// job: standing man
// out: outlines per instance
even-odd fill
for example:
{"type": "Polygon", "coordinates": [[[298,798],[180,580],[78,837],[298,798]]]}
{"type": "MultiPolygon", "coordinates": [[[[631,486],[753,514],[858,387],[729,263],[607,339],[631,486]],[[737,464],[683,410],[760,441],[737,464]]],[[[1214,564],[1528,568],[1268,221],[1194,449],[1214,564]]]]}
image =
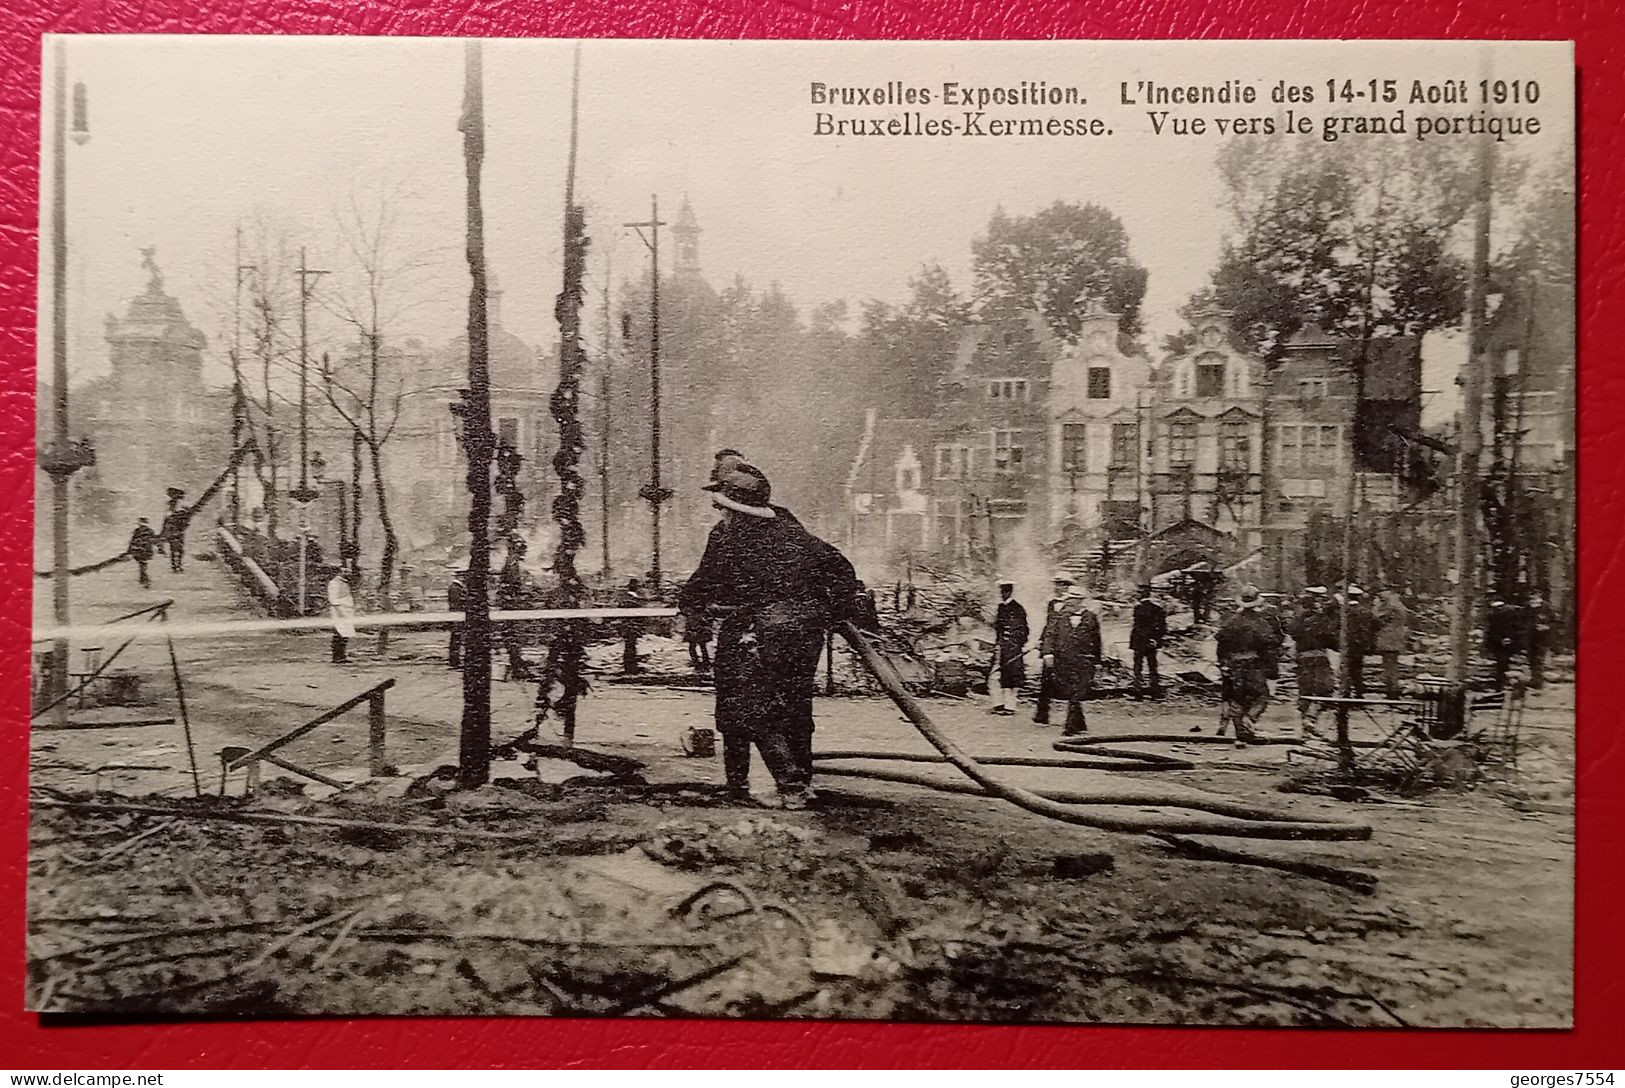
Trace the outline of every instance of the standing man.
{"type": "Polygon", "coordinates": [[[158,538],[151,528],[147,518],[139,517],[137,525],[130,538],[127,549],[128,553],[137,566],[138,574],[138,586],[143,587],[152,587],[148,566],[154,554],[158,538]]]}
{"type": "Polygon", "coordinates": [[[693,613],[683,613],[682,620],[684,638],[692,670],[701,673],[710,673],[712,666],[710,651],[710,643],[712,638],[711,623],[703,614],[693,613]]]}
{"type": "Polygon", "coordinates": [[[1082,704],[1089,697],[1102,649],[1101,632],[1098,617],[1090,608],[1081,588],[1075,585],[1070,588],[1066,606],[1052,613],[1041,636],[1040,647],[1044,665],[1050,674],[1055,697],[1065,701],[1068,711],[1062,735],[1069,736],[1087,732],[1087,723],[1082,704]]]}
{"type": "Polygon", "coordinates": [[[1504,689],[1511,669],[1512,658],[1523,647],[1524,641],[1518,611],[1501,598],[1494,598],[1491,603],[1485,622],[1485,650],[1494,663],[1494,679],[1496,689],[1504,689]]]}
{"type": "Polygon", "coordinates": [[[1526,652],[1530,676],[1529,684],[1530,690],[1541,690],[1544,686],[1544,665],[1551,631],[1552,617],[1542,595],[1537,592],[1530,597],[1525,617],[1526,637],[1526,652]]]}
{"type": "Polygon", "coordinates": [[[1326,587],[1317,585],[1304,589],[1289,633],[1294,641],[1296,661],[1296,680],[1300,700],[1299,707],[1305,738],[1317,738],[1318,705],[1308,701],[1307,697],[1329,696],[1335,694],[1336,682],[1329,656],[1338,644],[1338,620],[1330,604],[1326,587]]]}
{"type": "MultiPolygon", "coordinates": [[[[1075,580],[1063,570],[1053,577],[1053,594],[1046,606],[1044,620],[1040,630],[1041,637],[1048,630],[1051,619],[1065,606],[1069,590],[1075,580]]],[[[1041,667],[1036,711],[1033,720],[1037,724],[1046,725],[1050,724],[1050,707],[1052,678],[1050,667],[1041,658],[1041,667]]]]}
{"type": "Polygon", "coordinates": [[[1248,585],[1240,591],[1237,610],[1222,623],[1216,635],[1217,658],[1221,674],[1221,713],[1217,735],[1223,737],[1232,723],[1235,728],[1235,742],[1238,748],[1256,739],[1253,727],[1269,705],[1269,662],[1274,661],[1279,651],[1274,625],[1264,614],[1260,594],[1256,587],[1248,585]]]}
{"type": "Polygon", "coordinates": [[[754,744],[775,781],[783,808],[803,809],[811,798],[813,703],[817,665],[827,631],[844,617],[858,591],[853,566],[833,547],[777,513],[765,473],[744,463],[723,469],[706,488],[722,518],[710,534],[701,563],[679,593],[678,608],[686,614],[720,614],[715,660],[717,728],[722,737],[727,790],[739,801],[749,800],[750,747],[754,744]]]}
{"type": "Polygon", "coordinates": [[[188,512],[181,509],[178,504],[184,496],[184,491],[172,487],[167,490],[167,512],[160,529],[160,535],[168,552],[171,572],[183,572],[185,549],[185,535],[189,518],[188,512]]]}
{"type": "MultiPolygon", "coordinates": [[[[446,588],[447,610],[454,613],[462,613],[465,608],[465,587],[463,579],[467,569],[467,561],[460,560],[450,565],[449,569],[451,576],[446,588]]],[[[449,631],[448,664],[449,669],[460,669],[462,662],[462,620],[452,622],[449,631]]]]}
{"type": "MultiPolygon", "coordinates": [[[[523,562],[528,548],[523,538],[513,534],[509,537],[507,555],[499,574],[495,604],[498,611],[521,610],[528,604],[529,578],[523,562]]],[[[507,678],[523,681],[529,678],[529,668],[523,657],[523,626],[517,623],[507,622],[502,625],[502,641],[507,655],[507,678]]]]}
{"type": "Polygon", "coordinates": [[[1400,656],[1408,650],[1410,613],[1397,589],[1391,586],[1382,592],[1373,611],[1376,630],[1374,650],[1381,657],[1383,673],[1384,693],[1388,699],[1397,699],[1401,697],[1400,678],[1400,656]]]}
{"type": "Polygon", "coordinates": [[[991,713],[1007,716],[1014,715],[1019,689],[1026,679],[1024,658],[1030,630],[1024,607],[1014,599],[1014,581],[1002,580],[998,583],[1000,598],[996,611],[994,626],[995,648],[993,674],[1001,690],[1002,702],[991,709],[991,713]]]}
{"type": "MultiPolygon", "coordinates": [[[[632,618],[624,618],[619,625],[623,643],[622,672],[628,675],[635,674],[638,670],[638,650],[642,621],[632,618]]],[[[646,603],[641,581],[633,577],[627,583],[620,596],[620,606],[624,608],[643,608],[646,603]]]]}
{"type": "Polygon", "coordinates": [[[333,663],[345,663],[347,659],[347,643],[357,633],[354,625],[355,604],[348,574],[344,569],[334,567],[327,570],[331,576],[326,587],[329,614],[333,624],[333,633],[331,643],[331,659],[333,663]]]}
{"type": "Polygon", "coordinates": [[[1135,700],[1142,698],[1144,672],[1149,670],[1151,699],[1156,700],[1161,698],[1158,652],[1162,642],[1166,637],[1166,615],[1163,609],[1153,598],[1153,588],[1148,582],[1139,585],[1139,599],[1133,611],[1130,645],[1133,656],[1133,679],[1135,700]]]}
{"type": "Polygon", "coordinates": [[[1364,590],[1359,585],[1349,585],[1346,591],[1348,615],[1349,645],[1344,648],[1348,656],[1349,691],[1352,698],[1361,698],[1365,695],[1364,674],[1364,659],[1375,650],[1376,622],[1372,611],[1366,603],[1364,590]]]}

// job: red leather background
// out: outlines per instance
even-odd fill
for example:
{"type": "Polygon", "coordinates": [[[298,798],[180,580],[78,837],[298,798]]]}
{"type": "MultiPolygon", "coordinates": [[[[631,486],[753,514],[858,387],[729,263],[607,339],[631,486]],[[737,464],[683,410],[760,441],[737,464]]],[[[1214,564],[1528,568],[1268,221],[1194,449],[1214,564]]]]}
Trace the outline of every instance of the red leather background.
{"type": "Polygon", "coordinates": [[[1618,288],[1625,273],[1625,91],[1620,78],[1625,6],[1611,0],[1535,0],[1523,4],[1429,0],[1317,6],[1286,0],[1113,0],[1085,5],[1038,0],[649,0],[637,5],[599,0],[552,4],[461,0],[439,3],[242,0],[121,0],[73,5],[5,0],[0,65],[0,507],[0,834],[0,1067],[65,1069],[109,1067],[592,1066],[1057,1066],[1497,1067],[1575,1070],[1621,1066],[1620,1025],[1625,1024],[1625,836],[1622,832],[1620,701],[1607,674],[1625,642],[1607,615],[1625,603],[1620,527],[1625,481],[1613,448],[1625,415],[1625,311],[1618,288]],[[1487,37],[1576,39],[1581,111],[1581,476],[1583,633],[1579,803],[1577,1029],[1564,1033],[1376,1031],[1348,1032],[635,1021],[417,1020],[262,1022],[76,1027],[45,1026],[22,1012],[29,616],[35,335],[40,35],[50,31],[747,38],[1487,37]]]}

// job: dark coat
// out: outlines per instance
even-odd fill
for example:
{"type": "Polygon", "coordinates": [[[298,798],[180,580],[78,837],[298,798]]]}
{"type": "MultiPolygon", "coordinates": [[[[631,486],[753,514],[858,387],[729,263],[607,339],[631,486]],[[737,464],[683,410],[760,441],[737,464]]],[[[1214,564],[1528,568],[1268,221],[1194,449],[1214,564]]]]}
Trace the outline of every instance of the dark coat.
{"type": "Polygon", "coordinates": [[[1261,609],[1241,609],[1231,614],[1221,625],[1216,635],[1217,658],[1221,667],[1247,665],[1254,662],[1259,669],[1267,669],[1267,663],[1276,660],[1280,645],[1274,622],[1261,609]]]}
{"type": "Polygon", "coordinates": [[[1339,621],[1335,610],[1318,608],[1300,608],[1296,614],[1290,631],[1297,653],[1302,654],[1310,652],[1336,649],[1339,641],[1339,621]]]}
{"type": "Polygon", "coordinates": [[[139,561],[148,561],[153,557],[158,539],[151,528],[145,525],[138,525],[132,534],[127,549],[132,558],[139,561]]]}
{"type": "Polygon", "coordinates": [[[827,629],[846,617],[858,593],[855,570],[840,552],[789,518],[760,519],[741,517],[713,528],[700,564],[680,592],[677,606],[687,616],[722,612],[714,666],[717,695],[717,726],[723,733],[746,734],[766,727],[810,725],[817,663],[827,629]]]}
{"type": "Polygon", "coordinates": [[[1166,615],[1162,607],[1154,601],[1148,599],[1139,601],[1134,607],[1130,643],[1131,649],[1139,651],[1153,650],[1159,648],[1167,633],[1166,615]]]}
{"type": "Polygon", "coordinates": [[[1082,701],[1089,696],[1102,650],[1100,623],[1094,613],[1086,609],[1064,608],[1051,613],[1041,638],[1040,649],[1045,656],[1053,656],[1054,662],[1049,671],[1052,690],[1057,698],[1068,701],[1082,701]]]}
{"type": "Polygon", "coordinates": [[[1002,687],[1019,687],[1025,680],[1026,676],[1024,656],[1030,632],[1026,611],[1022,605],[1013,599],[1000,602],[997,608],[994,625],[999,682],[1002,687]]]}
{"type": "Polygon", "coordinates": [[[463,611],[465,606],[465,596],[466,590],[461,576],[456,576],[448,583],[446,593],[448,611],[456,612],[463,611]]]}
{"type": "Polygon", "coordinates": [[[1272,678],[1280,647],[1278,628],[1273,618],[1260,609],[1241,609],[1227,617],[1216,634],[1217,659],[1222,672],[1222,697],[1226,702],[1254,708],[1259,701],[1268,697],[1268,679],[1272,678]]]}
{"type": "Polygon", "coordinates": [[[1375,650],[1376,637],[1379,625],[1371,609],[1363,603],[1351,603],[1348,608],[1349,637],[1351,652],[1362,656],[1372,654],[1375,650]]]}
{"type": "Polygon", "coordinates": [[[1491,608],[1486,615],[1485,626],[1485,649],[1492,656],[1515,653],[1520,649],[1524,640],[1525,626],[1522,610],[1509,605],[1498,608],[1491,608]]]}

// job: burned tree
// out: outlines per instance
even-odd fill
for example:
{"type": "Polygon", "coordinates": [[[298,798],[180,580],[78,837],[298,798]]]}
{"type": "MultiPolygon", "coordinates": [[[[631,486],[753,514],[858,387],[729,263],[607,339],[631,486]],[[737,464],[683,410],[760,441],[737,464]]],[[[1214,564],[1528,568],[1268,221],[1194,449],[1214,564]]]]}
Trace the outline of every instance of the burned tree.
{"type": "MultiPolygon", "coordinates": [[[[582,604],[585,589],[576,566],[576,555],[586,542],[580,510],[584,483],[578,468],[585,443],[579,416],[580,386],[585,364],[580,322],[588,246],[583,208],[576,203],[574,191],[580,56],[577,46],[572,77],[572,107],[563,232],[563,282],[554,310],[560,329],[560,361],[558,381],[549,405],[559,430],[559,447],[551,461],[560,486],[550,511],[559,531],[553,564],[557,583],[554,606],[575,609],[582,604]]],[[[550,643],[548,659],[536,699],[537,726],[551,711],[559,714],[566,743],[573,742],[576,704],[585,690],[585,624],[575,619],[559,622],[550,643]]]]}

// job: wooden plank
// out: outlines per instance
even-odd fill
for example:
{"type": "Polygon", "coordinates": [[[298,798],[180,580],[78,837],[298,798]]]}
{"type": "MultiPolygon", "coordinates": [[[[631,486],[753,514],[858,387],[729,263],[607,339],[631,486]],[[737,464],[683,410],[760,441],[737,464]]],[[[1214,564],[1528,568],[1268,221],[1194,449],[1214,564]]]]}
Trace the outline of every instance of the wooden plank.
{"type": "Polygon", "coordinates": [[[347,784],[312,770],[275,756],[267,755],[262,757],[263,761],[333,788],[340,789],[347,788],[347,784]]]}
{"type": "Polygon", "coordinates": [[[227,771],[236,769],[256,759],[267,758],[269,754],[331,721],[394,685],[395,681],[391,678],[367,690],[264,746],[239,758],[228,765],[227,771]]]}

